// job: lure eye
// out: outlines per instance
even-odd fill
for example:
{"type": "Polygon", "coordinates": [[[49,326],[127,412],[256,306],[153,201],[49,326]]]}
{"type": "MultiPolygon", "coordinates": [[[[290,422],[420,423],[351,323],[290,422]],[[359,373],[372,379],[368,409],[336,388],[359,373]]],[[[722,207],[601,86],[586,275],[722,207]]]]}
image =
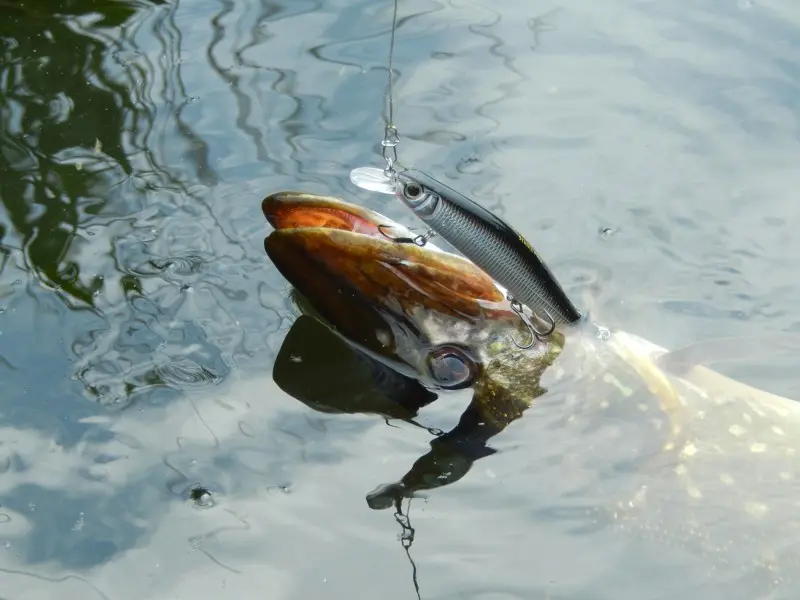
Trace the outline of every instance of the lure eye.
{"type": "Polygon", "coordinates": [[[479,373],[480,367],[466,348],[449,344],[436,347],[428,354],[427,365],[429,373],[434,380],[442,389],[455,390],[466,388],[473,384],[479,373]]]}
{"type": "Polygon", "coordinates": [[[413,183],[407,183],[404,185],[403,192],[405,197],[410,200],[415,200],[419,198],[423,193],[423,188],[419,184],[413,183]]]}

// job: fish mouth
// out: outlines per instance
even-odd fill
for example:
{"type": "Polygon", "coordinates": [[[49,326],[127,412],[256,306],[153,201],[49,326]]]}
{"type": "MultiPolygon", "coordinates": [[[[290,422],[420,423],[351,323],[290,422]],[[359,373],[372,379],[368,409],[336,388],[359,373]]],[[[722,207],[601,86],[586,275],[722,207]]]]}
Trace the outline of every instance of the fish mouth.
{"type": "Polygon", "coordinates": [[[265,240],[265,250],[282,275],[308,299],[317,303],[325,294],[321,288],[328,287],[328,292],[351,297],[357,295],[375,307],[411,318],[421,311],[434,311],[461,321],[508,320],[517,318],[502,289],[488,275],[467,259],[438,249],[433,243],[422,246],[412,242],[414,234],[405,227],[372,210],[333,197],[300,192],[284,191],[269,195],[262,201],[262,212],[274,230],[265,240]]]}
{"type": "Polygon", "coordinates": [[[401,373],[437,389],[459,389],[473,383],[482,371],[480,353],[486,348],[487,340],[499,332],[518,331],[521,323],[502,289],[471,261],[428,244],[421,246],[411,241],[414,234],[405,227],[372,210],[332,197],[299,192],[277,192],[262,200],[262,211],[273,230],[265,239],[265,251],[278,270],[294,289],[295,302],[302,312],[315,318],[358,349],[401,373]]]}

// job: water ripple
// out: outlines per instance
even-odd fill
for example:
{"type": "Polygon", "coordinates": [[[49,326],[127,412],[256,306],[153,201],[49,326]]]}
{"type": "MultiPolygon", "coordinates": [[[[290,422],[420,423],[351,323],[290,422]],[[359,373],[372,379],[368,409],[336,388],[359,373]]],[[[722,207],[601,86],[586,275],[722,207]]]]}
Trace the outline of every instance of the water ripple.
{"type": "Polygon", "coordinates": [[[173,361],[167,364],[159,364],[154,367],[154,373],[169,385],[176,386],[180,388],[211,385],[217,384],[221,381],[220,377],[201,365],[191,360],[185,358],[181,360],[173,361]]]}
{"type": "MultiPolygon", "coordinates": [[[[391,2],[324,0],[241,2],[224,0],[63,3],[58,10],[0,0],[6,18],[0,22],[0,367],[5,391],[0,402],[0,540],[7,596],[157,598],[226,593],[246,598],[268,588],[279,599],[354,594],[403,599],[414,591],[393,515],[368,512],[363,494],[407,468],[429,447],[427,429],[386,427],[375,417],[317,413],[287,397],[271,378],[274,358],[297,314],[285,282],[263,255],[266,226],[258,204],[268,192],[290,188],[343,195],[412,225],[414,220],[400,204],[351,188],[349,169],[379,162],[391,2]],[[182,494],[195,483],[213,492],[213,507],[196,512],[182,494]],[[385,575],[365,576],[366,563],[385,575]]],[[[562,6],[417,0],[401,4],[396,53],[396,113],[402,162],[422,167],[505,216],[533,241],[567,287],[596,301],[621,326],[681,347],[706,337],[796,328],[798,237],[797,185],[800,12],[790,3],[715,0],[602,4],[581,0],[562,6]]],[[[543,396],[543,407],[496,439],[498,451],[447,492],[415,500],[411,519],[423,544],[407,549],[418,565],[423,596],[506,597],[601,595],[642,594],[641,553],[601,527],[592,490],[598,476],[609,487],[631,485],[629,453],[653,445],[632,422],[625,445],[597,437],[620,413],[569,429],[564,396],[543,396]],[[578,469],[568,458],[594,442],[609,442],[578,469]]],[[[689,567],[671,568],[661,545],[652,547],[652,571],[681,574],[686,586],[707,580],[689,567]]],[[[458,402],[430,405],[425,419],[458,420],[458,402]]],[[[791,368],[775,363],[760,375],[784,380],[791,368]]]]}

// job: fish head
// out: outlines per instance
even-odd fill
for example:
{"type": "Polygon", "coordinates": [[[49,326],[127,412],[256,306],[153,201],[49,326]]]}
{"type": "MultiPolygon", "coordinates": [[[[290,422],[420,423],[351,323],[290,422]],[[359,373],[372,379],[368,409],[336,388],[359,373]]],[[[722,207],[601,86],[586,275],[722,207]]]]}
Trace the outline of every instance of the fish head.
{"type": "Polygon", "coordinates": [[[542,392],[538,379],[563,348],[564,336],[559,330],[522,350],[511,339],[528,340],[529,332],[512,308],[504,289],[468,259],[439,249],[432,243],[421,245],[413,242],[414,233],[381,214],[334,197],[289,191],[272,194],[262,201],[263,214],[274,230],[265,238],[265,250],[275,266],[294,289],[295,299],[301,312],[314,317],[359,350],[432,389],[449,390],[473,387],[476,400],[484,405],[487,419],[494,419],[500,427],[517,416],[542,392]]]}

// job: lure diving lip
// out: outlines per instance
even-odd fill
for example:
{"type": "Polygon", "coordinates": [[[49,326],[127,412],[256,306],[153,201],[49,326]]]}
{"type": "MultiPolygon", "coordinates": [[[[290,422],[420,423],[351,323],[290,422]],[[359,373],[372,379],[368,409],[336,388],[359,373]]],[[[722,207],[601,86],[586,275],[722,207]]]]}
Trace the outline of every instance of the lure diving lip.
{"type": "Polygon", "coordinates": [[[360,167],[352,170],[350,174],[350,179],[353,184],[360,188],[370,191],[377,192],[389,195],[395,195],[396,189],[393,180],[386,174],[384,170],[373,167],[360,167]]]}

